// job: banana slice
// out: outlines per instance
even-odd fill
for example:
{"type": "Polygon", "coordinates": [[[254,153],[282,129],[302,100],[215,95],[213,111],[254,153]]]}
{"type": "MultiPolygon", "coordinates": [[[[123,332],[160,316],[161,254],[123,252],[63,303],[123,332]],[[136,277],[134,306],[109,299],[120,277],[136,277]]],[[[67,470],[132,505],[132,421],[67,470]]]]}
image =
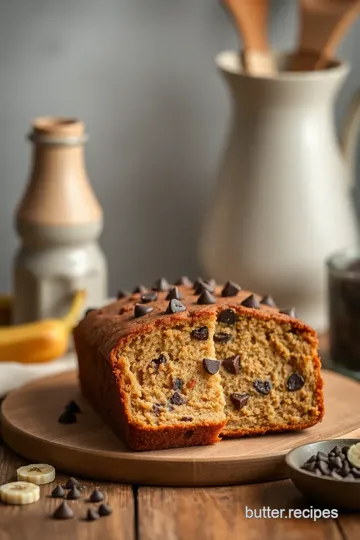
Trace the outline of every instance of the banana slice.
{"type": "Polygon", "coordinates": [[[46,464],[31,464],[24,466],[20,467],[17,471],[17,479],[20,481],[30,482],[37,485],[41,485],[50,483],[55,480],[55,469],[53,466],[46,464]]]}
{"type": "Polygon", "coordinates": [[[347,456],[351,464],[355,467],[360,468],[360,443],[356,443],[349,448],[347,456]]]}
{"type": "Polygon", "coordinates": [[[40,487],[32,483],[26,482],[20,482],[18,481],[5,484],[0,487],[0,500],[6,504],[23,505],[34,503],[40,499],[40,487]]]}

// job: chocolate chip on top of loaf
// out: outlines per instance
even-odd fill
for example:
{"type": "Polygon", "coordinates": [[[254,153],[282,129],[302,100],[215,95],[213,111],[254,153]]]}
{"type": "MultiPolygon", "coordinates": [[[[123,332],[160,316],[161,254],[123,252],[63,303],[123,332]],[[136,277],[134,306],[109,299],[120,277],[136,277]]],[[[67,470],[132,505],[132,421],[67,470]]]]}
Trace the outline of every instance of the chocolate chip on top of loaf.
{"type": "Polygon", "coordinates": [[[133,450],[146,450],[216,443],[221,438],[307,428],[321,420],[324,410],[317,337],[315,331],[296,318],[293,309],[279,309],[270,295],[262,296],[246,291],[231,280],[221,287],[212,279],[197,278],[194,284],[184,275],[171,284],[164,278],[157,279],[149,289],[140,284],[130,293],[120,290],[117,301],[103,308],[89,312],[74,331],[81,387],[84,395],[112,428],[133,450]]]}

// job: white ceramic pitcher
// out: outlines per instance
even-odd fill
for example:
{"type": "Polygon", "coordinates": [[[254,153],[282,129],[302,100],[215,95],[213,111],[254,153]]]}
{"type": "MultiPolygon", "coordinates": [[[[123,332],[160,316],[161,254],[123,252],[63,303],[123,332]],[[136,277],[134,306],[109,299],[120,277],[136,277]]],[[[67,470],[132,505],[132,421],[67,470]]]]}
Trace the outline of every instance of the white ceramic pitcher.
{"type": "Polygon", "coordinates": [[[207,274],[223,282],[231,278],[243,287],[262,293],[271,293],[279,307],[296,306],[298,316],[321,331],[327,327],[326,306],[326,275],[324,261],[331,252],[357,244],[357,222],[349,191],[354,173],[355,137],[360,118],[360,93],[353,102],[339,142],[336,134],[334,120],[334,104],[336,96],[350,69],[348,64],[333,61],[326,70],[312,72],[294,73],[282,71],[287,61],[286,55],[278,55],[280,73],[274,79],[247,76],[242,70],[238,56],[235,52],[223,52],[217,58],[217,64],[228,84],[232,99],[231,125],[214,200],[205,224],[200,245],[200,256],[207,274]]]}

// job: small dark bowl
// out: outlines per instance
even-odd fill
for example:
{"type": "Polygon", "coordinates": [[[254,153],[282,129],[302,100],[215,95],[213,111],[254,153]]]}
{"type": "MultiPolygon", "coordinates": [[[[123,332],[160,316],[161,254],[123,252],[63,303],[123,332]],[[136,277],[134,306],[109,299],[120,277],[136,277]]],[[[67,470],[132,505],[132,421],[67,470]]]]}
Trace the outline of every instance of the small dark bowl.
{"type": "Polygon", "coordinates": [[[360,479],[350,480],[341,480],[328,477],[321,477],[300,468],[310,457],[320,451],[327,453],[336,445],[341,448],[355,444],[360,442],[360,439],[335,439],[316,442],[299,446],[288,453],[285,457],[288,472],[291,479],[300,492],[310,500],[319,504],[323,507],[351,510],[360,510],[360,479]]]}

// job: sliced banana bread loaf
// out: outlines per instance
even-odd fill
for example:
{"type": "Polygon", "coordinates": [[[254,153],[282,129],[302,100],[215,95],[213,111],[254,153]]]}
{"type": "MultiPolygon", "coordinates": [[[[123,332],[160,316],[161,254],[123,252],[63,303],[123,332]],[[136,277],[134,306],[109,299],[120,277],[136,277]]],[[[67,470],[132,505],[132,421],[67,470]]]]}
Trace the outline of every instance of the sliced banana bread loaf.
{"type": "Polygon", "coordinates": [[[120,293],[117,301],[104,308],[91,311],[73,332],[78,356],[80,382],[83,393],[108,424],[133,450],[148,450],[184,446],[211,444],[218,441],[220,436],[228,437],[305,428],[315,424],[322,418],[324,410],[317,337],[315,332],[289,312],[279,311],[270,297],[260,298],[230,282],[218,288],[212,280],[205,281],[198,279],[194,284],[182,277],[176,286],[170,286],[165,279],[159,279],[149,291],[140,285],[132,294],[120,293]]]}

